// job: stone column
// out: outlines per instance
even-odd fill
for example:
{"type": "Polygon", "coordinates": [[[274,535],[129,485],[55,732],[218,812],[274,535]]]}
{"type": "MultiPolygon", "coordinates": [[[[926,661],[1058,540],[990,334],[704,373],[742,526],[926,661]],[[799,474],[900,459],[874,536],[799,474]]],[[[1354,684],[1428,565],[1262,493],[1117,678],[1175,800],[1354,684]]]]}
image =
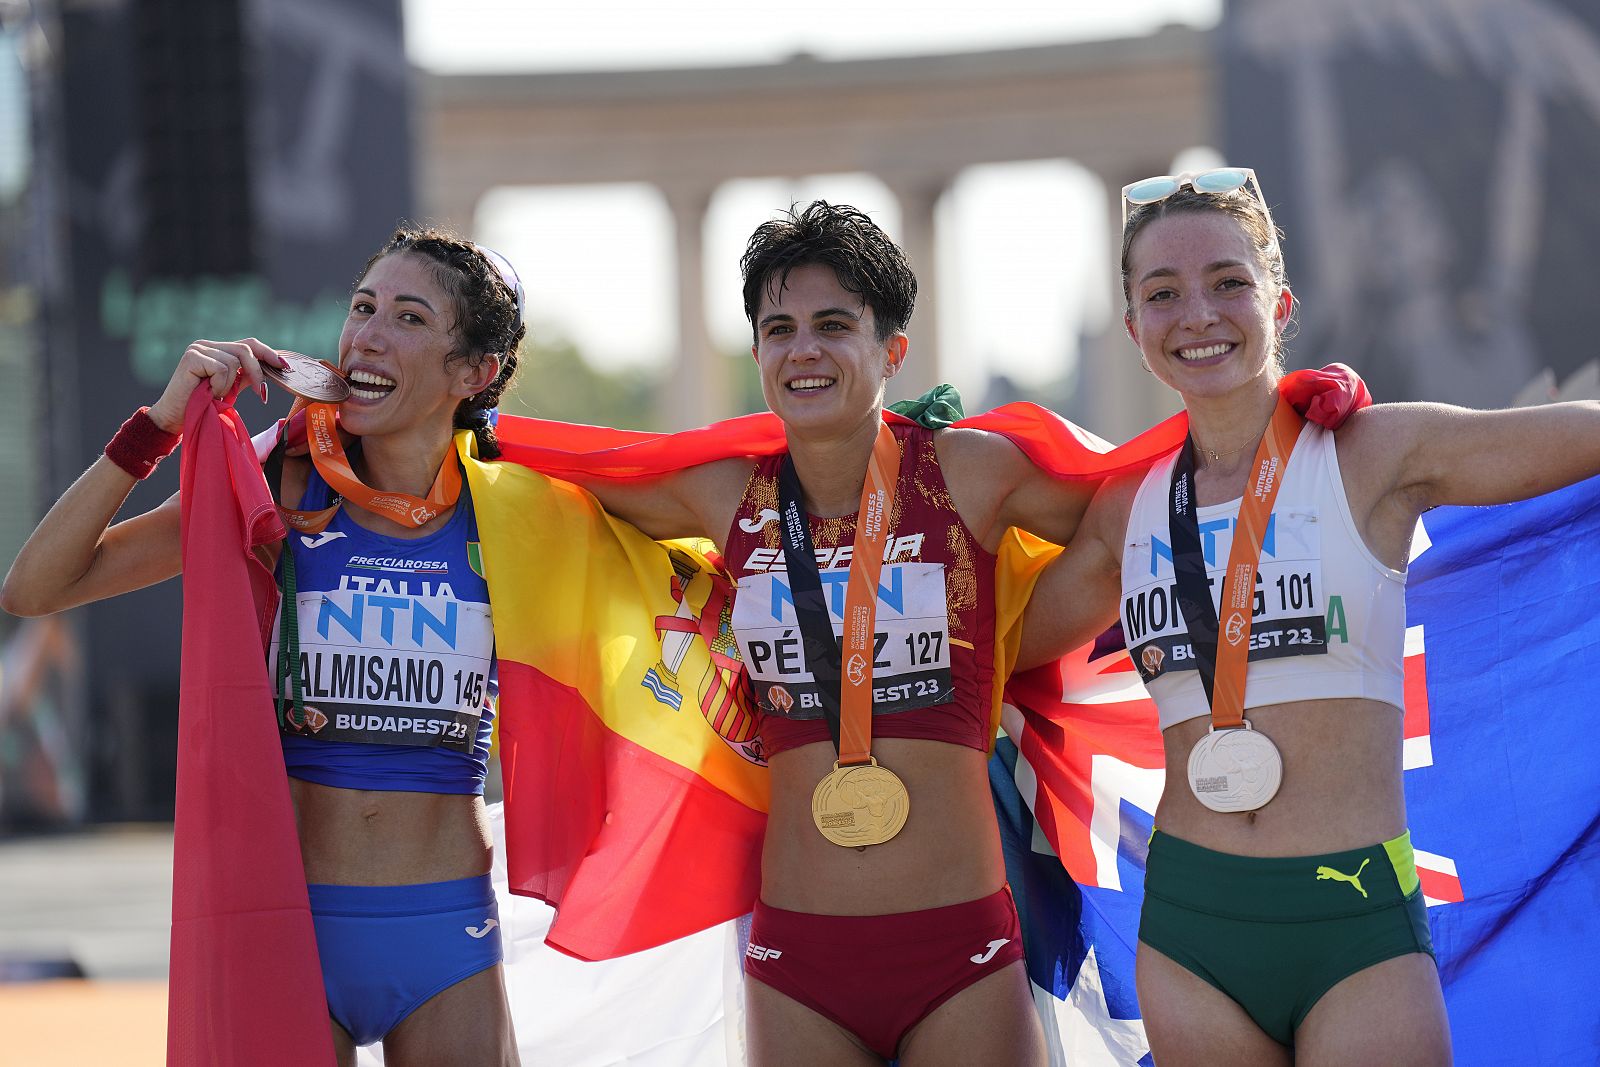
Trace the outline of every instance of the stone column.
{"type": "Polygon", "coordinates": [[[710,185],[683,183],[660,186],[675,223],[678,330],[678,353],[661,394],[657,428],[666,431],[691,428],[733,415],[728,360],[713,350],[705,315],[703,226],[713,189],[710,185]]]}
{"type": "Polygon", "coordinates": [[[423,162],[423,172],[417,181],[422,224],[444,227],[469,237],[475,237],[474,229],[477,207],[490,187],[468,176],[437,174],[437,164],[423,162]]]}
{"type": "Polygon", "coordinates": [[[901,207],[901,245],[917,277],[919,287],[915,310],[909,329],[910,343],[908,361],[889,386],[887,401],[917,396],[945,379],[938,335],[937,313],[939,298],[937,271],[935,211],[939,200],[950,183],[951,175],[938,172],[905,172],[880,175],[895,194],[901,207]]]}
{"type": "Polygon", "coordinates": [[[1165,173],[1160,162],[1141,167],[1136,164],[1095,170],[1105,188],[1109,253],[1106,283],[1110,290],[1110,314],[1102,332],[1084,337],[1080,350],[1078,395],[1072,408],[1087,421],[1086,428],[1115,443],[1123,442],[1175,411],[1180,404],[1176,396],[1143,368],[1137,349],[1124,330],[1123,317],[1127,304],[1122,289],[1120,266],[1122,227],[1120,192],[1123,185],[1149,175],[1165,173]]]}

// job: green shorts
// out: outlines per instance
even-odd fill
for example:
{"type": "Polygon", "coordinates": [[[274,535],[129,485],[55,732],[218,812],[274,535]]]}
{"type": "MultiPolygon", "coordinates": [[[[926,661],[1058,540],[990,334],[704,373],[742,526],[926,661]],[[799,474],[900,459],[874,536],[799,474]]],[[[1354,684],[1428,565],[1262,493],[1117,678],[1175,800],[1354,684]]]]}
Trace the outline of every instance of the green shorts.
{"type": "Polygon", "coordinates": [[[1264,1032],[1284,1045],[1292,1045],[1294,1032],[1322,995],[1347,976],[1388,959],[1419,952],[1434,955],[1408,831],[1393,840],[1361,849],[1318,856],[1256,858],[1216,852],[1156,831],[1149,848],[1139,939],[1237,1001],[1264,1032]]]}

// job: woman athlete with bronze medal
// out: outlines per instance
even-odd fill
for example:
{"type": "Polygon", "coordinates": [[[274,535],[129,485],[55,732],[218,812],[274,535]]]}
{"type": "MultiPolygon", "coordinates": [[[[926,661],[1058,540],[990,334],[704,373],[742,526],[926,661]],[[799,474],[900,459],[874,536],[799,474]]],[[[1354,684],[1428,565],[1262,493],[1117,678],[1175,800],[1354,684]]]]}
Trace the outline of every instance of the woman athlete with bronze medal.
{"type": "Polygon", "coordinates": [[[1192,641],[1201,680],[1211,704],[1211,728],[1192,748],[1188,763],[1188,783],[1197,800],[1215,812],[1249,812],[1265,806],[1275,796],[1282,781],[1282,759],[1274,743],[1243,717],[1244,699],[1256,576],[1268,521],[1304,419],[1281,397],[1258,447],[1241,505],[1220,595],[1222,621],[1210,595],[1196,512],[1194,441],[1190,436],[1179,454],[1171,479],[1169,520],[1177,598],[1192,641]]]}
{"type": "Polygon", "coordinates": [[[804,661],[813,674],[838,758],[832,771],[817,784],[812,800],[813,819],[822,835],[839,846],[862,847],[888,842],[902,829],[909,814],[909,796],[901,779],[871,756],[874,640],[878,582],[900,466],[899,448],[889,427],[880,423],[862,492],[847,583],[842,636],[834,635],[793,461],[785,456],[779,479],[783,549],[804,644],[804,661]]]}
{"type": "Polygon", "coordinates": [[[184,351],[160,400],[130,417],[98,460],[40,523],[7,580],[6,606],[41,614],[143,588],[178,574],[183,567],[181,507],[176,496],[151,511],[110,524],[134,484],[177,446],[184,413],[197,389],[222,399],[243,385],[281,384],[303,401],[309,464],[285,462],[294,433],[286,421],[262,472],[289,505],[283,516],[294,531],[277,554],[283,588],[279,650],[280,733],[336,1062],[354,1065],[357,1047],[381,1042],[390,1062],[508,1064],[519,1062],[504,983],[496,903],[488,875],[493,851],[482,798],[494,712],[495,651],[492,608],[475,553],[476,521],[457,455],[456,432],[470,431],[479,456],[499,455],[492,424],[486,419],[514,372],[523,335],[521,286],[507,264],[474,244],[440,231],[400,230],[368,261],[352,293],[338,346],[339,368],[253,340],[194,342],[184,351]],[[452,619],[449,639],[429,627],[361,634],[368,582],[421,618],[452,619]],[[469,682],[450,689],[387,687],[384,680],[441,671],[447,655],[469,682]],[[312,625],[312,606],[339,617],[337,632],[312,625]],[[425,581],[409,567],[419,557],[431,564],[425,581]],[[362,442],[347,456],[341,432],[362,442]]]}
{"type": "MultiPolygon", "coordinates": [[[[279,443],[263,467],[270,485],[279,481],[289,422],[298,411],[304,410],[308,453],[315,468],[336,495],[328,508],[299,510],[280,504],[278,510],[286,525],[302,534],[321,534],[346,502],[416,530],[457,504],[464,480],[455,452],[447,453],[425,498],[397,491],[375,492],[355,472],[337,428],[337,403],[351,392],[348,383],[335,368],[319,360],[291,352],[280,352],[289,373],[266,373],[299,398],[279,430],[279,443]]],[[[275,682],[280,722],[292,730],[318,732],[326,722],[325,713],[304,703],[302,674],[292,666],[300,662],[298,584],[292,552],[281,555],[283,593],[275,682]]]]}
{"type": "MultiPolygon", "coordinates": [[[[278,484],[291,419],[303,410],[309,459],[336,495],[329,507],[303,511],[279,504],[279,512],[287,526],[302,534],[322,534],[346,501],[366,511],[383,516],[403,526],[418,529],[457,504],[463,482],[461,468],[453,451],[446,454],[426,498],[402,492],[376,492],[360,480],[350,461],[337,427],[337,404],[350,395],[349,381],[329,363],[297,352],[279,351],[282,369],[262,362],[263,374],[298,397],[288,416],[279,427],[279,442],[263,468],[270,485],[278,484]]],[[[292,730],[319,729],[326,716],[304,704],[301,673],[291,667],[300,661],[297,583],[292,553],[284,553],[281,560],[284,593],[279,632],[279,650],[275,690],[279,695],[279,716],[292,730]]]]}

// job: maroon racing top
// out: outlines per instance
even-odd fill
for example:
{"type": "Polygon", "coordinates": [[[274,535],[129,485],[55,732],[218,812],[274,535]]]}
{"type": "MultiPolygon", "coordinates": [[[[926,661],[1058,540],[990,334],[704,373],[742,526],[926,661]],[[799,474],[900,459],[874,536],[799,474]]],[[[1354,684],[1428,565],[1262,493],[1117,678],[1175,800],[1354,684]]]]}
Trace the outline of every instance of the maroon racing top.
{"type": "MultiPolygon", "coordinates": [[[[984,549],[958,516],[937,461],[933,431],[913,424],[892,425],[903,458],[890,517],[877,605],[873,736],[930,739],[986,751],[992,739],[991,712],[994,663],[995,557],[984,549]]],[[[761,457],[749,480],[725,543],[727,568],[739,587],[732,622],[757,698],[760,736],[768,755],[830,738],[815,683],[805,666],[780,534],[778,477],[784,455],[761,457]]],[[[810,519],[810,532],[830,613],[838,631],[856,524],[856,515],[810,519]]]]}

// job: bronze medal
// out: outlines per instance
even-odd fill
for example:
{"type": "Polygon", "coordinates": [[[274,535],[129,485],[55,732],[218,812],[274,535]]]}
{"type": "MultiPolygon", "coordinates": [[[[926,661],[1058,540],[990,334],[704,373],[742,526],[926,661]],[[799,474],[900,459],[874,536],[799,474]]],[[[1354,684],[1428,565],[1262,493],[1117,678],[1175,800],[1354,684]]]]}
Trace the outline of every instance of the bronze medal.
{"type": "Polygon", "coordinates": [[[263,362],[259,365],[266,376],[293,394],[311,402],[338,403],[348,398],[351,391],[349,383],[337,369],[321,360],[294,351],[278,351],[285,365],[282,369],[263,362]]]}
{"type": "Polygon", "coordinates": [[[909,815],[909,796],[905,786],[894,773],[871,759],[867,764],[838,765],[816,785],[812,800],[813,819],[819,830],[828,840],[840,846],[853,847],[881,844],[893,838],[903,827],[909,815]]]}

